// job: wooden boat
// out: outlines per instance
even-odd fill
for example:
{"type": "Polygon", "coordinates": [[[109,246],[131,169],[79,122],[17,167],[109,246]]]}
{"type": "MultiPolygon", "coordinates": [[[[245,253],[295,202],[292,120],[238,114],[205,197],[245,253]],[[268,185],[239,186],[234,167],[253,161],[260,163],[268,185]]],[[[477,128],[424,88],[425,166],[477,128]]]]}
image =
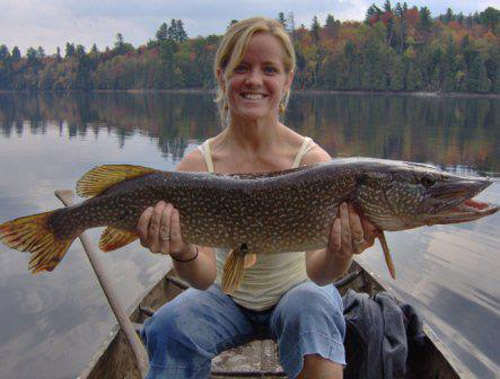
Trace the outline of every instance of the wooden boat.
{"type": "MultiPolygon", "coordinates": [[[[270,340],[252,342],[248,344],[225,352],[213,360],[212,367],[212,378],[234,377],[239,378],[253,377],[268,378],[281,378],[286,377],[278,363],[275,343],[270,340]]],[[[140,378],[140,374],[128,343],[117,324],[109,337],[95,354],[92,360],[78,378],[84,379],[89,378],[95,379],[112,378],[140,378]]],[[[428,325],[424,323],[425,343],[421,353],[417,356],[411,357],[413,364],[408,369],[406,378],[473,378],[473,376],[436,337],[428,325]]],[[[152,310],[156,309],[176,296],[185,288],[185,284],[175,277],[173,271],[169,270],[165,276],[149,289],[133,308],[129,318],[135,323],[141,323],[152,310]]],[[[387,290],[385,286],[364,268],[360,263],[354,262],[349,274],[344,278],[345,286],[341,289],[342,293],[348,288],[371,294],[387,290]]]]}

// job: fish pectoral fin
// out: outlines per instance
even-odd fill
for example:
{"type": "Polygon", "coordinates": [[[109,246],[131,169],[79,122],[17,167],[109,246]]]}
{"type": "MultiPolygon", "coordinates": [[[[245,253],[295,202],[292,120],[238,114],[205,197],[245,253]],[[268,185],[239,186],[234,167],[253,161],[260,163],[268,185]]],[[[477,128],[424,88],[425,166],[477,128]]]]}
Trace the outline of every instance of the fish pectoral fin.
{"type": "Polygon", "coordinates": [[[138,238],[138,236],[136,233],[124,230],[111,227],[107,227],[100,237],[99,248],[104,252],[108,252],[117,249],[126,245],[132,242],[138,238]]]}
{"type": "Polygon", "coordinates": [[[221,283],[222,291],[226,294],[230,294],[237,290],[241,284],[243,280],[245,267],[245,255],[236,253],[233,248],[228,254],[223,270],[222,275],[221,283]]]}
{"type": "Polygon", "coordinates": [[[381,246],[383,250],[386,263],[387,266],[391,276],[394,279],[396,279],[396,272],[395,268],[390,252],[385,236],[384,232],[380,231],[378,238],[381,244],[381,246]]]}
{"type": "Polygon", "coordinates": [[[77,181],[76,192],[80,197],[91,197],[99,194],[108,188],[123,181],[146,175],[151,173],[158,172],[158,170],[146,167],[131,165],[101,165],[90,170],[86,173],[77,181]]]}
{"type": "Polygon", "coordinates": [[[247,269],[252,267],[256,264],[257,260],[257,254],[251,253],[247,254],[245,256],[244,268],[247,269]]]}

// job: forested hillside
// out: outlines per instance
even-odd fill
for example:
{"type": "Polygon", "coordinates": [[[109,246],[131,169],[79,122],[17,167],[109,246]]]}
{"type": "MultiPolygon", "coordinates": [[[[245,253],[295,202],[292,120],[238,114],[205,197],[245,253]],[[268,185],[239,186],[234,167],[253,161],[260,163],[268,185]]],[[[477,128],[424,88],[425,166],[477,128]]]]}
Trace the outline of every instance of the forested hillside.
{"type": "MultiPolygon", "coordinates": [[[[314,17],[309,26],[295,25],[293,14],[280,13],[277,17],[285,26],[293,38],[297,55],[296,89],[366,91],[410,91],[500,93],[500,11],[491,7],[471,15],[455,14],[451,8],[443,15],[433,16],[427,7],[411,7],[405,3],[392,4],[388,0],[382,5],[372,5],[367,11],[364,22],[340,22],[331,13],[324,21],[314,17]]],[[[19,48],[0,44],[0,90],[84,90],[213,88],[212,63],[221,35],[188,38],[182,20],[173,19],[168,23],[163,23],[151,40],[139,47],[131,46],[119,32],[113,47],[100,51],[95,44],[89,49],[69,42],[53,55],[47,55],[42,47],[30,48],[22,55],[19,48]]]]}

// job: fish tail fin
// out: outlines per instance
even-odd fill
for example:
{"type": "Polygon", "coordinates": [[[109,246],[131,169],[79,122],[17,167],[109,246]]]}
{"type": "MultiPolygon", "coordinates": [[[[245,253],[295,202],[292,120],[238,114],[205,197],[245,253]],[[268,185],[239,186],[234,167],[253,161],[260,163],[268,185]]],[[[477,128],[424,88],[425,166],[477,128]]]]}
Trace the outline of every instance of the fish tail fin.
{"type": "Polygon", "coordinates": [[[63,240],[59,239],[51,229],[48,224],[49,219],[57,210],[24,217],[0,224],[0,241],[10,248],[31,253],[29,268],[32,273],[36,273],[44,271],[52,271],[59,263],[66,253],[74,238],[63,240]]]}
{"type": "Polygon", "coordinates": [[[229,253],[226,260],[223,270],[221,282],[222,291],[226,294],[232,293],[238,289],[241,284],[243,280],[245,268],[245,255],[236,253],[233,248],[229,253]]]}
{"type": "Polygon", "coordinates": [[[385,259],[386,264],[392,278],[396,280],[396,273],[395,266],[393,262],[387,242],[383,231],[380,231],[378,238],[381,244],[383,251],[385,259]]]}

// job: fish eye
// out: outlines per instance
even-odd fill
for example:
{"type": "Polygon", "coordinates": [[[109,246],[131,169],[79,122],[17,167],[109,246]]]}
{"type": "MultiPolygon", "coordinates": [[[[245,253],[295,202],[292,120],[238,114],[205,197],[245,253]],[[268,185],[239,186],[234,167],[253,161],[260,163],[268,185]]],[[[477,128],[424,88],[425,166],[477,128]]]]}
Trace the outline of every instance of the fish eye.
{"type": "Polygon", "coordinates": [[[425,187],[429,187],[435,184],[436,180],[433,176],[429,175],[424,175],[420,180],[421,184],[425,186],[425,187]]]}

